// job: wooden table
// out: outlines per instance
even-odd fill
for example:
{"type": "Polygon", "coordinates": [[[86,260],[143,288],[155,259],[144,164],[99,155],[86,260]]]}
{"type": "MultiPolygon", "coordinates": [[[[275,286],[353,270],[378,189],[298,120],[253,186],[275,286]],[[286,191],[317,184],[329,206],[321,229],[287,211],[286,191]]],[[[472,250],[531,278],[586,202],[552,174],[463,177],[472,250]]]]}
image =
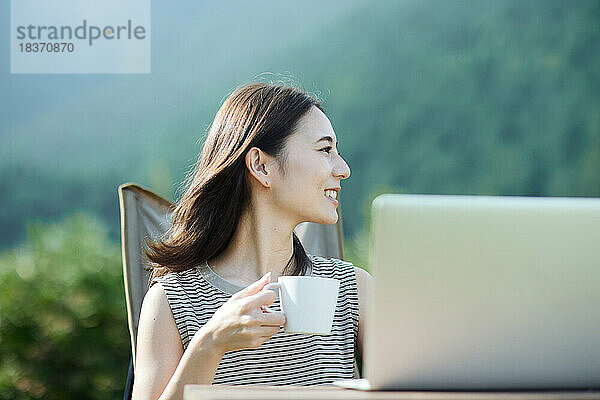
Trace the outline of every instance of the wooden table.
{"type": "Polygon", "coordinates": [[[279,399],[297,400],[302,399],[318,400],[325,399],[395,399],[418,400],[469,400],[473,399],[496,400],[546,400],[571,399],[575,400],[582,399],[600,399],[600,391],[547,391],[509,392],[411,392],[407,391],[397,392],[368,392],[325,386],[316,387],[278,386],[251,386],[201,385],[186,385],[184,392],[184,400],[220,400],[224,399],[241,400],[266,399],[266,400],[279,399]]]}

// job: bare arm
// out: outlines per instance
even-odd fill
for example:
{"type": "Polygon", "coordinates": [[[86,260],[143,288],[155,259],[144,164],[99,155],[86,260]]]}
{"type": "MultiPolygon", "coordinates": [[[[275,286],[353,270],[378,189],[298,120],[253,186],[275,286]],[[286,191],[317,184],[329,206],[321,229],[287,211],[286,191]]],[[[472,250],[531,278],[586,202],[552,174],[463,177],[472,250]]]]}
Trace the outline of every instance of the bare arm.
{"type": "Polygon", "coordinates": [[[226,352],[247,348],[257,348],[278,332],[285,319],[282,313],[262,313],[261,305],[271,305],[277,297],[271,290],[261,290],[270,280],[270,273],[234,295],[216,311],[209,321],[196,332],[185,351],[171,310],[162,286],[156,284],[150,288],[143,302],[138,329],[138,334],[133,395],[133,400],[159,399],[183,399],[183,387],[188,384],[212,384],[219,363],[226,352]]]}
{"type": "Polygon", "coordinates": [[[359,321],[358,344],[357,344],[359,356],[363,359],[364,329],[366,316],[370,300],[373,294],[374,288],[374,279],[367,271],[358,267],[354,267],[357,280],[359,303],[359,321]]]}
{"type": "Polygon", "coordinates": [[[222,355],[216,352],[210,341],[210,335],[206,334],[207,329],[198,331],[190,343],[188,349],[185,353],[175,321],[166,296],[160,284],[156,284],[149,289],[144,299],[141,311],[138,332],[136,359],[136,367],[132,399],[138,400],[149,399],[156,399],[183,398],[183,385],[190,383],[211,383],[222,355]]]}

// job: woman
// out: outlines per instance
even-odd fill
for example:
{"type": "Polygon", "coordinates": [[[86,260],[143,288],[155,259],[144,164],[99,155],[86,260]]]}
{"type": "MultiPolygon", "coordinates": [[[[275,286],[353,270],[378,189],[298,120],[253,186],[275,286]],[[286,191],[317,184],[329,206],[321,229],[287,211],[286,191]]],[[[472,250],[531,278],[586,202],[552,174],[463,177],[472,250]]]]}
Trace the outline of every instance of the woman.
{"type": "Polygon", "coordinates": [[[372,279],[368,273],[347,262],[307,254],[292,229],[304,221],[326,224],[336,224],[340,182],[350,176],[350,169],[338,152],[336,135],[319,102],[300,90],[291,87],[261,83],[254,83],[236,89],[217,112],[193,173],[187,178],[186,191],[174,209],[172,226],[165,240],[149,244],[147,256],[153,266],[151,286],[143,302],[138,329],[135,380],[133,394],[134,399],[182,398],[184,384],[227,384],[318,385],[354,376],[354,351],[361,353],[365,302],[372,279]],[[340,279],[340,291],[331,336],[288,334],[283,333],[284,315],[264,312],[262,306],[278,305],[275,292],[261,288],[283,275],[310,275],[340,279]]]}

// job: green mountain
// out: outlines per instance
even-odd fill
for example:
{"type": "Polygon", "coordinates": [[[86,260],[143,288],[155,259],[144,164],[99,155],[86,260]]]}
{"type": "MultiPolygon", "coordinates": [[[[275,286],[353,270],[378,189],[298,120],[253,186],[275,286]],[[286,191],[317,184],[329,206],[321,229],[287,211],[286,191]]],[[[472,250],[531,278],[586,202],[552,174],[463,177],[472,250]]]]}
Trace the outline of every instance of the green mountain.
{"type": "MultiPolygon", "coordinates": [[[[0,185],[1,191],[0,236],[6,246],[20,240],[25,220],[52,219],[75,208],[92,210],[106,221],[115,240],[118,236],[117,184],[133,180],[148,186],[171,198],[177,198],[176,188],[201,148],[199,142],[223,99],[238,84],[258,79],[297,82],[321,97],[341,144],[340,149],[352,169],[352,176],[343,186],[341,197],[346,237],[355,237],[367,223],[370,200],[379,192],[600,196],[600,1],[455,1],[409,0],[399,1],[303,3],[294,5],[275,2],[200,7],[188,13],[169,11],[165,16],[153,9],[153,74],[146,76],[88,77],[101,83],[86,82],[86,91],[77,94],[73,88],[53,106],[51,92],[40,93],[49,99],[42,111],[25,120],[0,125],[0,185]]],[[[18,90],[24,77],[16,77],[10,89],[18,90]]],[[[52,81],[52,75],[37,79],[52,81]]]]}

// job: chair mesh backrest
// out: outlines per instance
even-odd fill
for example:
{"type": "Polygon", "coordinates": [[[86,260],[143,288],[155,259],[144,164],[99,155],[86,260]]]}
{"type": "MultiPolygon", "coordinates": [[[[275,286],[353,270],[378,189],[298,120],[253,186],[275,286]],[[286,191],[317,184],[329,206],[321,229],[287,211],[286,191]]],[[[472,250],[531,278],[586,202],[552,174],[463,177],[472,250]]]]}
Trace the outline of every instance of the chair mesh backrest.
{"type": "MultiPolygon", "coordinates": [[[[157,239],[167,231],[171,223],[170,217],[173,207],[173,203],[134,183],[127,183],[118,187],[119,195],[121,219],[121,235],[123,270],[126,296],[129,328],[131,337],[133,360],[135,360],[135,354],[138,322],[143,298],[148,289],[150,273],[144,269],[146,264],[143,255],[146,237],[157,239]]],[[[341,213],[336,225],[326,225],[311,223],[303,223],[297,226],[295,231],[307,251],[312,254],[328,257],[343,259],[343,241],[341,219],[341,213]]]]}

